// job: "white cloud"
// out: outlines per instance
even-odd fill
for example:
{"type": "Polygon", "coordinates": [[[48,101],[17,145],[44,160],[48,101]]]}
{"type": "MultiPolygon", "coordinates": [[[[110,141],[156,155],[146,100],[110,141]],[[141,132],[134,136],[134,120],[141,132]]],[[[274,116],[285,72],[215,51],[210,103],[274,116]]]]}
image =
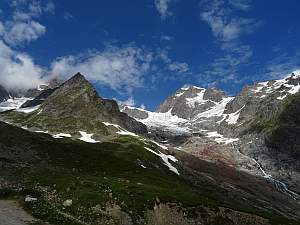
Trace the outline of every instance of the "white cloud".
{"type": "Polygon", "coordinates": [[[37,87],[37,85],[43,82],[42,76],[44,73],[44,69],[34,63],[34,60],[27,54],[19,51],[14,48],[23,43],[28,43],[37,39],[46,32],[46,27],[39,23],[35,19],[41,16],[45,12],[53,12],[54,8],[54,4],[50,1],[42,1],[46,5],[42,5],[41,1],[29,0],[15,0],[10,2],[11,14],[6,15],[7,21],[0,21],[0,81],[1,85],[10,90],[23,90],[37,87]]]}
{"type": "Polygon", "coordinates": [[[170,16],[174,15],[173,14],[170,10],[170,5],[176,0],[154,0],[154,4],[160,15],[163,20],[170,16]]]}
{"type": "MultiPolygon", "coordinates": [[[[135,89],[143,87],[147,78],[153,84],[161,79],[160,75],[171,71],[174,78],[177,75],[188,73],[189,67],[187,63],[175,62],[168,56],[168,51],[159,49],[155,51],[148,50],[140,48],[133,44],[125,46],[119,47],[109,45],[102,51],[93,51],[82,55],[74,56],[65,56],[59,58],[53,62],[49,73],[51,77],[61,77],[62,79],[66,79],[78,72],[80,72],[86,76],[91,82],[108,87],[119,93],[126,94],[131,94],[135,89]]],[[[167,76],[162,79],[168,79],[168,76],[167,76]]]]}
{"type": "Polygon", "coordinates": [[[92,52],[88,53],[84,56],[68,56],[57,59],[52,65],[51,76],[59,76],[65,78],[67,78],[79,71],[85,75],[92,82],[107,86],[116,91],[120,92],[125,91],[129,93],[134,89],[143,86],[144,76],[150,71],[150,67],[153,59],[151,52],[148,52],[134,46],[129,46],[121,48],[117,47],[109,46],[102,52],[92,52]]]}
{"type": "Polygon", "coordinates": [[[11,1],[10,5],[12,9],[12,15],[8,17],[6,21],[0,21],[0,36],[8,45],[15,46],[25,43],[28,43],[37,39],[41,36],[46,32],[46,27],[35,20],[38,18],[44,13],[54,13],[55,6],[52,1],[43,1],[43,5],[41,1],[29,0],[15,0],[11,1]]]}
{"type": "Polygon", "coordinates": [[[42,68],[36,65],[33,61],[31,57],[26,54],[17,52],[13,50],[0,40],[0,77],[1,85],[10,90],[22,90],[37,87],[38,84],[42,82],[41,76],[42,72],[42,68]]]}
{"type": "Polygon", "coordinates": [[[49,0],[40,1],[34,0],[13,0],[10,5],[13,9],[14,10],[13,17],[15,21],[19,20],[24,21],[29,20],[40,17],[43,13],[47,13],[54,14],[55,8],[53,1],[49,0]]]}
{"type": "Polygon", "coordinates": [[[7,23],[5,29],[4,27],[4,32],[2,32],[3,39],[10,45],[17,45],[24,42],[28,43],[32,41],[36,40],[46,32],[46,27],[37,22],[33,21],[28,21],[30,22],[11,22],[7,23]]]}

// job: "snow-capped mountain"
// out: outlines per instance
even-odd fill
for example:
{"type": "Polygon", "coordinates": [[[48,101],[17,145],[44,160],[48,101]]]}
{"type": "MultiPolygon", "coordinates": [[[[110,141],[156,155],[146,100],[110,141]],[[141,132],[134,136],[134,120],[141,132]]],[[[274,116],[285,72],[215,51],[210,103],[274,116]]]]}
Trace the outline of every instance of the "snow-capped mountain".
{"type": "Polygon", "coordinates": [[[219,161],[254,174],[268,178],[283,180],[300,192],[300,165],[299,161],[300,127],[299,120],[300,71],[295,71],[282,79],[256,83],[252,86],[246,86],[236,97],[229,97],[222,91],[215,89],[206,89],[194,86],[184,87],[178,90],[164,101],[158,108],[156,112],[151,112],[138,108],[122,106],[121,110],[146,125],[155,139],[169,143],[178,148],[183,149],[203,159],[215,162],[219,161]],[[176,141],[181,137],[185,139],[180,142],[176,141]]]}
{"type": "MultiPolygon", "coordinates": [[[[237,125],[248,120],[253,119],[264,103],[266,101],[272,100],[274,105],[280,105],[286,98],[300,92],[300,71],[295,71],[284,79],[268,81],[254,84],[253,86],[246,86],[237,96],[233,97],[227,96],[223,91],[213,88],[206,89],[194,86],[186,86],[178,90],[160,105],[154,113],[143,109],[127,106],[120,106],[121,111],[142,122],[150,127],[169,127],[170,130],[194,133],[199,131],[208,130],[218,130],[218,126],[237,125]]],[[[275,113],[271,109],[269,113],[275,113]]]]}

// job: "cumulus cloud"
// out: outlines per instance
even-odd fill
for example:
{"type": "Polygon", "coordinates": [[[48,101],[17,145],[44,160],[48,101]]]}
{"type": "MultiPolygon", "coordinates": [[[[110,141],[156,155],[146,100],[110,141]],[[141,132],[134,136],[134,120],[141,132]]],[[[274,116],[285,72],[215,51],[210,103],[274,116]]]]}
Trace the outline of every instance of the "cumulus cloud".
{"type": "Polygon", "coordinates": [[[54,4],[50,1],[43,1],[44,5],[40,1],[26,0],[15,0],[9,2],[9,6],[11,7],[12,13],[6,15],[7,20],[0,22],[0,84],[9,90],[25,90],[31,88],[35,88],[43,81],[42,77],[45,71],[40,66],[36,65],[33,59],[28,54],[16,50],[19,44],[28,43],[37,39],[46,32],[46,27],[35,20],[45,12],[53,12],[54,8],[54,4]]]}
{"type": "Polygon", "coordinates": [[[5,42],[9,44],[10,45],[15,45],[26,42],[27,43],[36,40],[46,32],[46,27],[35,21],[30,21],[26,22],[11,22],[7,23],[2,35],[5,42]]]}
{"type": "Polygon", "coordinates": [[[108,46],[103,52],[90,52],[82,56],[68,56],[59,58],[54,62],[52,63],[51,70],[51,77],[59,76],[65,78],[66,78],[79,71],[85,75],[92,82],[107,86],[114,90],[119,92],[123,91],[130,92],[135,88],[142,87],[143,85],[144,77],[150,69],[153,58],[152,53],[144,50],[135,46],[119,47],[108,46]]]}
{"type": "Polygon", "coordinates": [[[0,39],[0,75],[1,85],[5,87],[6,89],[11,90],[24,90],[37,87],[42,81],[41,75],[43,71],[41,67],[37,66],[29,55],[22,53],[17,52],[13,50],[2,41],[0,39]]]}
{"type": "Polygon", "coordinates": [[[10,7],[12,8],[12,15],[8,17],[6,21],[0,21],[0,35],[2,38],[8,45],[15,46],[33,41],[44,35],[46,31],[46,27],[35,20],[45,13],[54,13],[55,6],[52,1],[44,1],[44,2],[31,0],[15,0],[10,3],[10,7]]]}
{"type": "Polygon", "coordinates": [[[134,44],[123,46],[113,46],[109,45],[102,51],[91,51],[82,55],[74,56],[66,56],[58,58],[53,62],[49,73],[51,77],[59,77],[65,80],[77,72],[83,73],[91,82],[108,87],[119,93],[132,93],[134,89],[143,87],[145,79],[151,75],[151,82],[155,83],[158,78],[152,74],[160,74],[166,71],[171,71],[175,75],[186,73],[189,69],[188,63],[175,62],[168,56],[168,52],[160,49],[155,51],[138,47],[134,44]],[[157,65],[163,65],[158,67],[157,65]]]}
{"type": "Polygon", "coordinates": [[[154,0],[154,4],[160,15],[163,20],[167,18],[168,17],[173,15],[173,12],[170,11],[170,7],[171,3],[172,3],[176,0],[154,0]]]}

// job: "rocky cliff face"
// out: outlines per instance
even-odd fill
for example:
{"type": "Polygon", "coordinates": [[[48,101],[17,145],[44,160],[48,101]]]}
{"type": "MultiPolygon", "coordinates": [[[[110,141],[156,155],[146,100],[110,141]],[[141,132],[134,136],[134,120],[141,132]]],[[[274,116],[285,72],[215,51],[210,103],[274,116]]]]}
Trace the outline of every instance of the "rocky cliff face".
{"type": "Polygon", "coordinates": [[[0,84],[0,102],[7,100],[9,98],[9,94],[0,84]]]}

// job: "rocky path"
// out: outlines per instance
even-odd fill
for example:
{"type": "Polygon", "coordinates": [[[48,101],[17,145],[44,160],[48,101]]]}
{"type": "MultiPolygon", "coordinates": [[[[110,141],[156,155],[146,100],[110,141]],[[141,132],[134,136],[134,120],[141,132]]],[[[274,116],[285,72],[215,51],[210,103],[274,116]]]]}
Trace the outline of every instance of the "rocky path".
{"type": "Polygon", "coordinates": [[[34,218],[21,208],[17,202],[12,200],[0,200],[0,225],[27,225],[35,221],[34,218]]]}

